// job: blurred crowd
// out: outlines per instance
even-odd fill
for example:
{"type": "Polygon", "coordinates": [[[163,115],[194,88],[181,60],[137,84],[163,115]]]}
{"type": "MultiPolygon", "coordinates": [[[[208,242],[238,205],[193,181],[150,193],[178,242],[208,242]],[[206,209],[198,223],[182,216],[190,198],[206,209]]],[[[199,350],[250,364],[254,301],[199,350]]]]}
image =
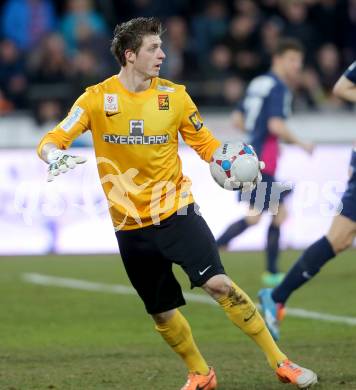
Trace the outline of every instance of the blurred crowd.
{"type": "Polygon", "coordinates": [[[39,123],[55,120],[61,117],[86,86],[96,83],[119,70],[109,51],[111,35],[116,24],[137,16],[157,16],[161,18],[166,30],[163,37],[163,48],[167,55],[161,73],[162,77],[186,84],[191,95],[199,105],[218,106],[231,109],[241,97],[247,82],[252,78],[269,68],[270,56],[280,36],[295,37],[302,42],[306,50],[304,71],[296,90],[295,106],[299,109],[316,110],[341,107],[342,103],[331,94],[333,85],[348,64],[354,61],[356,54],[356,0],[134,0],[67,0],[63,1],[45,0],[6,0],[0,2],[0,114],[4,115],[17,110],[25,110],[32,113],[39,123]]]}

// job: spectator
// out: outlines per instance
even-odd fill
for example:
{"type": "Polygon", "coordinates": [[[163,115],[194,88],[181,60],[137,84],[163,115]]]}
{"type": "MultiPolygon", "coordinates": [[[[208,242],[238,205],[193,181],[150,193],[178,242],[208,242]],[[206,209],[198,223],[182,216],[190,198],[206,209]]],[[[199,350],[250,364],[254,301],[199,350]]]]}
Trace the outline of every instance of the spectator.
{"type": "Polygon", "coordinates": [[[73,66],[73,72],[71,76],[72,92],[72,102],[76,96],[82,94],[86,87],[97,83],[100,81],[102,74],[99,70],[97,66],[97,59],[95,54],[89,50],[82,50],[74,57],[72,62],[73,66]]]}
{"type": "Polygon", "coordinates": [[[210,0],[207,5],[203,14],[195,17],[192,22],[193,35],[196,46],[196,51],[202,65],[206,62],[209,56],[209,52],[213,46],[221,40],[225,35],[227,31],[228,18],[226,5],[222,2],[218,0],[210,0]]]}
{"type": "Polygon", "coordinates": [[[345,60],[346,63],[350,63],[354,61],[356,56],[356,41],[355,36],[356,38],[356,0],[348,0],[344,9],[344,13],[342,29],[342,36],[343,44],[342,46],[344,50],[345,60]]]}
{"type": "Polygon", "coordinates": [[[308,21],[308,9],[306,5],[303,1],[297,0],[288,0],[281,3],[283,14],[286,20],[285,22],[284,35],[292,37],[302,42],[305,47],[306,51],[306,61],[310,62],[312,53],[314,52],[317,46],[318,41],[315,30],[312,25],[308,21]]]}
{"type": "Polygon", "coordinates": [[[24,62],[19,50],[16,46],[14,42],[6,39],[6,40],[0,42],[0,87],[2,99],[2,103],[9,102],[2,107],[8,112],[10,108],[21,109],[25,108],[25,101],[27,85],[27,80],[25,76],[25,71],[24,62]]]}
{"type": "Polygon", "coordinates": [[[258,6],[257,3],[251,0],[234,0],[234,4],[233,5],[235,13],[239,15],[247,15],[259,22],[261,21],[261,10],[258,6]]]}
{"type": "Polygon", "coordinates": [[[257,21],[253,16],[247,15],[240,15],[234,17],[230,23],[229,30],[223,41],[231,50],[233,54],[236,71],[245,81],[253,77],[259,72],[259,68],[261,64],[261,60],[258,54],[258,30],[257,21]]]}
{"type": "Polygon", "coordinates": [[[225,88],[224,86],[226,81],[234,76],[232,57],[232,52],[226,45],[218,44],[213,49],[210,54],[208,63],[204,70],[204,79],[206,80],[204,84],[204,93],[206,96],[204,103],[208,105],[225,105],[225,101],[224,92],[225,88]]]}
{"type": "Polygon", "coordinates": [[[160,18],[165,18],[175,16],[180,16],[186,10],[189,0],[172,0],[168,1],[156,0],[126,0],[117,2],[117,10],[119,14],[122,12],[122,8],[125,7],[126,20],[132,17],[149,17],[153,15],[160,18]]]}
{"type": "Polygon", "coordinates": [[[14,41],[21,50],[27,51],[33,48],[40,40],[44,36],[55,29],[56,23],[56,19],[52,2],[51,0],[7,0],[4,6],[1,20],[2,34],[4,38],[14,41]]]}
{"type": "Polygon", "coordinates": [[[325,93],[321,85],[319,76],[314,67],[307,66],[302,72],[300,82],[298,86],[296,86],[297,91],[294,103],[295,108],[302,110],[308,109],[317,110],[326,100],[325,93]]]}
{"type": "Polygon", "coordinates": [[[280,16],[280,8],[279,6],[280,0],[261,0],[259,1],[262,12],[267,18],[278,16],[280,16]]]}
{"type": "Polygon", "coordinates": [[[187,26],[185,21],[183,18],[176,16],[168,19],[166,23],[166,30],[167,38],[164,44],[163,49],[167,56],[162,65],[161,72],[162,76],[170,79],[172,78],[176,80],[192,80],[197,78],[198,72],[198,66],[197,57],[189,43],[187,26]]]}
{"type": "Polygon", "coordinates": [[[282,33],[283,29],[283,22],[279,17],[274,17],[265,21],[265,22],[262,26],[260,33],[260,45],[261,47],[259,51],[261,58],[261,65],[262,71],[266,71],[270,66],[270,59],[272,54],[275,50],[282,33]]]}
{"type": "Polygon", "coordinates": [[[112,73],[113,69],[117,69],[117,65],[115,62],[108,49],[110,41],[107,36],[100,34],[95,34],[91,28],[86,24],[82,24],[77,26],[76,33],[77,50],[72,54],[75,55],[82,51],[91,52],[96,58],[96,65],[98,72],[103,76],[107,76],[112,73]]]}
{"type": "Polygon", "coordinates": [[[320,47],[317,53],[317,68],[319,75],[321,84],[326,96],[329,103],[337,102],[339,105],[340,101],[332,92],[333,88],[339,78],[342,71],[342,67],[340,63],[340,59],[338,51],[335,45],[331,43],[327,43],[320,47]]]}
{"type": "Polygon", "coordinates": [[[31,83],[31,87],[29,91],[29,96],[34,114],[37,120],[41,123],[57,120],[64,112],[68,101],[72,95],[71,87],[69,83],[70,71],[70,63],[65,53],[65,44],[62,37],[58,34],[53,33],[44,39],[42,43],[30,57],[29,64],[29,72],[31,83]]]}
{"type": "Polygon", "coordinates": [[[90,0],[67,0],[67,10],[60,23],[60,29],[63,35],[69,53],[73,55],[77,49],[78,51],[78,46],[82,32],[86,30],[86,35],[96,36],[97,35],[107,35],[107,26],[105,21],[99,13],[95,12],[92,1],[90,0]]]}
{"type": "Polygon", "coordinates": [[[166,19],[167,33],[164,48],[168,55],[161,68],[162,76],[187,82],[194,99],[207,104],[229,105],[229,97],[238,91],[244,83],[269,67],[270,55],[281,35],[295,37],[303,42],[306,48],[306,67],[296,95],[297,107],[316,109],[324,104],[335,104],[330,96],[330,85],[334,82],[336,69],[355,60],[356,54],[356,0],[197,0],[193,2],[186,0],[122,0],[115,2],[108,0],[68,0],[61,2],[50,0],[3,0],[0,18],[1,37],[5,43],[0,50],[0,112],[7,112],[12,109],[27,108],[29,102],[34,101],[34,106],[40,107],[43,88],[52,85],[53,101],[49,102],[46,117],[63,110],[72,95],[71,86],[76,90],[81,89],[83,84],[89,84],[112,73],[116,66],[107,49],[110,42],[107,25],[112,25],[134,16],[156,15],[166,19]],[[62,54],[62,37],[46,36],[57,28],[63,35],[67,50],[62,54]],[[23,60],[29,55],[30,81],[35,84],[26,87],[28,78],[23,60]],[[62,17],[58,24],[56,10],[62,17]],[[95,58],[95,72],[92,64],[95,58]],[[60,85],[64,88],[61,93],[60,85]]]}
{"type": "Polygon", "coordinates": [[[245,83],[239,77],[235,76],[227,78],[224,82],[223,87],[223,103],[232,109],[236,106],[236,102],[241,100],[244,92],[245,83]]]}
{"type": "Polygon", "coordinates": [[[319,0],[319,2],[313,6],[310,10],[311,21],[315,28],[318,35],[318,45],[330,42],[336,45],[340,44],[340,29],[342,22],[340,11],[340,4],[344,1],[332,0],[319,0]]]}
{"type": "Polygon", "coordinates": [[[209,80],[216,80],[219,84],[223,81],[234,74],[233,70],[232,53],[229,47],[223,44],[217,44],[213,49],[210,54],[209,58],[209,62],[205,68],[205,79],[209,80]]]}

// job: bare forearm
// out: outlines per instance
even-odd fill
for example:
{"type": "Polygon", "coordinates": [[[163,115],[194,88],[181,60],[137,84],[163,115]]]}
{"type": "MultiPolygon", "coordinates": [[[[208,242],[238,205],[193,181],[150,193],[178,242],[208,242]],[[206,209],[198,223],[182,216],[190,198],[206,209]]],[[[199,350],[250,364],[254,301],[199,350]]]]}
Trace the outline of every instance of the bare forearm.
{"type": "Polygon", "coordinates": [[[350,102],[355,103],[356,103],[356,87],[352,88],[339,91],[335,90],[334,89],[334,94],[339,97],[350,102]]]}
{"type": "Polygon", "coordinates": [[[281,140],[287,143],[292,144],[299,144],[300,140],[292,133],[284,121],[280,120],[276,121],[270,121],[269,124],[269,132],[275,135],[281,140]]]}
{"type": "Polygon", "coordinates": [[[333,89],[333,93],[340,98],[341,98],[350,102],[356,103],[356,85],[345,77],[346,76],[341,76],[340,78],[335,85],[333,89]]]}
{"type": "Polygon", "coordinates": [[[268,128],[270,133],[274,134],[276,136],[281,140],[287,143],[296,145],[302,148],[308,153],[312,153],[313,149],[313,145],[302,141],[290,131],[284,120],[280,118],[271,118],[268,123],[268,128]]]}

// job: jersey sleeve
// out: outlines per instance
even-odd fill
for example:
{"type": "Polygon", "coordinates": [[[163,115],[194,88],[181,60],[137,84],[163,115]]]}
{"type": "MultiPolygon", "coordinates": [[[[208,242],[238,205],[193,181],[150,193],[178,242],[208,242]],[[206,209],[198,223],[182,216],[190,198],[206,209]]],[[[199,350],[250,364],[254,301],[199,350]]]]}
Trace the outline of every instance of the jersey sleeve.
{"type": "Polygon", "coordinates": [[[60,149],[65,149],[69,148],[73,141],[90,128],[90,119],[89,92],[85,92],[76,100],[66,118],[60,122],[57,126],[46,134],[41,140],[38,146],[37,151],[38,155],[41,156],[42,146],[48,143],[53,143],[60,149]]]}
{"type": "Polygon", "coordinates": [[[184,106],[182,118],[179,129],[184,141],[196,151],[203,160],[210,162],[212,156],[214,152],[221,143],[220,141],[216,139],[206,126],[204,126],[202,118],[200,115],[196,106],[188,94],[184,91],[184,106]]]}
{"type": "Polygon", "coordinates": [[[353,83],[356,84],[356,61],[350,65],[344,73],[344,76],[348,79],[353,83]]]}
{"type": "Polygon", "coordinates": [[[276,85],[271,91],[268,98],[267,107],[267,117],[269,118],[274,117],[278,117],[283,119],[287,118],[289,112],[288,101],[288,91],[280,85],[276,85]]]}

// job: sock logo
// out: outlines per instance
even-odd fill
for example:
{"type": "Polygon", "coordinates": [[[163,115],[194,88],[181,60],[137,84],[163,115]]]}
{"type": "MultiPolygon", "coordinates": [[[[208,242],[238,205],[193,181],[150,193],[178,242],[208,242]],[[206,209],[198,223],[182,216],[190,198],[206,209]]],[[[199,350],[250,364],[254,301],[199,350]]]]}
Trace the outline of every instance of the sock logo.
{"type": "Polygon", "coordinates": [[[246,318],[244,318],[244,322],[248,322],[256,313],[256,308],[255,308],[252,313],[251,315],[246,318]]]}

